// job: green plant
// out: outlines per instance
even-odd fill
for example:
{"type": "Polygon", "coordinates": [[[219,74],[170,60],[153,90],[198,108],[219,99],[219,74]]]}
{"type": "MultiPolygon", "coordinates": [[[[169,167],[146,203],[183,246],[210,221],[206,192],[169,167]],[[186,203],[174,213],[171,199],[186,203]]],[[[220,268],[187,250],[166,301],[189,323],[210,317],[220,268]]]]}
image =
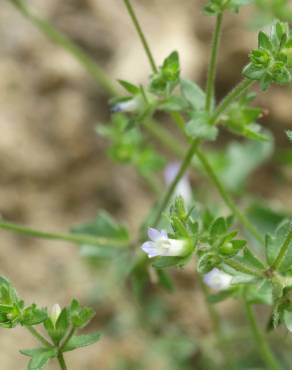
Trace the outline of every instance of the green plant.
{"type": "MultiPolygon", "coordinates": [[[[93,222],[73,229],[65,234],[44,232],[5,222],[0,222],[0,228],[34,237],[56,240],[66,240],[80,245],[82,253],[119,263],[119,259],[126,256],[128,263],[125,274],[141,294],[149,276],[150,267],[155,269],[157,280],[170,291],[173,285],[166,270],[171,267],[182,267],[189,263],[194,263],[217,338],[217,346],[224,353],[224,334],[214,304],[231,297],[242,301],[258,350],[267,369],[276,370],[284,368],[280,361],[273,353],[254,313],[253,305],[261,303],[272,307],[269,328],[274,329],[282,325],[292,332],[292,304],[290,296],[292,285],[292,229],[291,214],[276,216],[262,212],[255,222],[249,213],[241,210],[234,199],[233,193],[241,193],[243,183],[251,172],[269,156],[273,146],[271,136],[258,122],[262,109],[252,105],[256,93],[249,92],[252,86],[259,83],[261,90],[266,90],[274,84],[284,85],[291,81],[292,53],[292,38],[288,24],[274,20],[270,33],[258,32],[258,48],[250,52],[250,61],[243,71],[243,79],[217,104],[215,93],[216,68],[225,11],[237,12],[251,0],[208,0],[204,8],[204,13],[216,19],[205,91],[192,80],[183,79],[178,52],[174,51],[166,57],[161,66],[157,65],[130,0],[123,1],[140,38],[151,68],[149,83],[143,86],[127,81],[118,81],[126,95],[121,97],[101,68],[84,53],[81,49],[60,33],[49,23],[36,16],[22,0],[10,1],[40,30],[74,56],[111,97],[112,115],[110,124],[98,125],[97,132],[110,141],[109,156],[119,163],[133,165],[156,193],[161,194],[161,179],[158,174],[168,160],[147,140],[149,134],[176,155],[180,163],[173,173],[167,189],[150,211],[148,217],[143,221],[138,235],[130,235],[125,227],[102,211],[93,222]],[[191,166],[198,168],[216,189],[229,212],[227,216],[203,206],[186,196],[183,190],[176,193],[191,166]],[[213,153],[205,147],[206,142],[215,141],[222,128],[245,140],[254,140],[234,144],[222,152],[213,153]],[[157,121],[157,112],[163,112],[171,117],[185,141],[181,143],[157,121]],[[272,232],[258,226],[259,222],[272,224],[272,232]],[[241,164],[245,164],[243,173],[235,175],[235,169],[241,164]],[[133,247],[139,249],[140,245],[145,253],[132,253],[133,247]]],[[[30,369],[39,369],[52,357],[58,357],[61,368],[65,369],[62,354],[70,343],[72,330],[68,332],[70,325],[77,329],[72,312],[79,311],[78,303],[73,301],[70,307],[63,310],[56,323],[43,311],[33,306],[29,310],[34,318],[40,318],[53,342],[52,347],[22,352],[33,357],[30,369]],[[53,330],[58,320],[66,328],[61,336],[53,330]]],[[[12,325],[16,323],[32,328],[24,322],[23,311],[10,322],[4,314],[4,323],[12,325]]],[[[9,283],[3,280],[4,289],[11,289],[9,283]]],[[[99,336],[84,338],[90,343],[99,336]]],[[[223,364],[229,368],[227,355],[223,364]]],[[[291,130],[286,133],[291,141],[291,130]]]]}

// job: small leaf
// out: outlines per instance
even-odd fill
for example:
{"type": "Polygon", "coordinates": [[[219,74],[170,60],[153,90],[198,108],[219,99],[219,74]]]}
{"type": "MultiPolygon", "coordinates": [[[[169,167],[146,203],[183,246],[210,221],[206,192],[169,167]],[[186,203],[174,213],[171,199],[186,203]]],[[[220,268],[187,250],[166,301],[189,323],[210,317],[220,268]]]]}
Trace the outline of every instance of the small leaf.
{"type": "Polygon", "coordinates": [[[140,93],[140,89],[139,87],[132,84],[126,81],[122,80],[118,80],[119,84],[128,92],[133,95],[136,95],[140,93]]]}
{"type": "Polygon", "coordinates": [[[260,31],[258,37],[258,43],[259,47],[261,47],[265,49],[272,50],[273,48],[273,46],[269,38],[264,32],[260,31]]]}
{"type": "Polygon", "coordinates": [[[225,220],[223,217],[220,217],[215,220],[214,221],[210,226],[210,233],[211,237],[215,237],[219,235],[221,235],[227,232],[227,228],[225,220]]]}
{"type": "Polygon", "coordinates": [[[181,91],[183,96],[190,104],[195,110],[202,110],[204,109],[205,101],[205,94],[201,88],[194,82],[189,80],[183,79],[180,80],[181,91]]]}
{"type": "Polygon", "coordinates": [[[87,334],[89,335],[72,336],[72,337],[67,344],[64,349],[64,352],[72,351],[78,348],[85,347],[91,345],[95,343],[99,340],[101,336],[100,333],[96,332],[97,333],[87,334]]]}
{"type": "Polygon", "coordinates": [[[205,112],[200,111],[198,112],[193,112],[190,120],[187,124],[186,129],[186,134],[192,138],[195,138],[209,140],[215,140],[217,136],[218,132],[218,129],[214,126],[209,124],[208,119],[208,114],[205,112]]]}
{"type": "Polygon", "coordinates": [[[28,370],[39,370],[43,369],[46,364],[47,364],[49,360],[57,356],[57,349],[53,348],[34,348],[36,349],[25,350],[19,351],[23,354],[27,356],[31,357],[31,359],[28,365],[28,370]]]}
{"type": "Polygon", "coordinates": [[[154,267],[158,269],[160,269],[178,265],[178,263],[185,259],[181,257],[176,257],[169,256],[165,257],[160,257],[156,258],[152,265],[154,267]]]}

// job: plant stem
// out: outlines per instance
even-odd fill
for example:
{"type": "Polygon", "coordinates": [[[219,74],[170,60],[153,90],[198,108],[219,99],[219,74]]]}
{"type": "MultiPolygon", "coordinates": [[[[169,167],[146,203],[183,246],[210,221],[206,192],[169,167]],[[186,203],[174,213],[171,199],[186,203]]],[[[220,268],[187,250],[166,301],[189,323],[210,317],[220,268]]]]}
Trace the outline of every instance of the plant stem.
{"type": "Polygon", "coordinates": [[[218,120],[222,113],[224,113],[234,101],[238,99],[249,87],[251,87],[254,82],[254,81],[245,78],[237,85],[236,85],[234,89],[230,91],[230,93],[226,95],[226,96],[221,102],[216,109],[211,117],[210,122],[210,124],[216,124],[218,120]]]}
{"type": "Polygon", "coordinates": [[[54,42],[72,55],[84,68],[105,91],[109,94],[113,96],[117,96],[118,94],[115,87],[113,86],[112,82],[102,68],[76,44],[73,42],[66,36],[60,32],[49,22],[45,20],[34,14],[34,12],[28,7],[26,3],[19,4],[13,1],[9,1],[27,18],[43,33],[47,36],[54,42]]]}
{"type": "Polygon", "coordinates": [[[211,52],[211,56],[208,71],[207,83],[206,90],[206,101],[205,108],[207,112],[210,112],[212,106],[212,102],[214,95],[216,72],[217,59],[219,46],[220,42],[221,33],[222,29],[223,13],[219,13],[217,16],[216,21],[215,31],[213,35],[212,45],[211,52]]]}
{"type": "Polygon", "coordinates": [[[153,226],[156,227],[158,226],[162,214],[166,208],[175,191],[177,185],[184,175],[191,162],[194,155],[196,151],[198,143],[199,143],[198,140],[194,140],[192,144],[187,152],[178,172],[174,180],[173,180],[164,196],[160,205],[157,212],[156,218],[155,218],[153,226]]]}
{"type": "Polygon", "coordinates": [[[125,5],[127,9],[133,23],[138,34],[140,39],[148,58],[150,66],[151,66],[153,72],[157,74],[158,69],[155,63],[154,58],[150,49],[149,45],[147,41],[144,33],[140,25],[137,17],[133,7],[130,0],[124,0],[125,5]]]}
{"type": "Polygon", "coordinates": [[[279,370],[282,368],[281,367],[277,360],[274,356],[264,335],[264,334],[259,326],[258,327],[257,319],[251,306],[245,299],[244,302],[247,315],[248,319],[255,341],[256,346],[258,347],[261,354],[263,360],[266,364],[268,369],[271,370],[279,370]]]}
{"type": "MultiPolygon", "coordinates": [[[[113,96],[117,96],[118,94],[107,75],[99,65],[81,49],[64,35],[57,30],[47,21],[35,16],[27,6],[17,6],[15,2],[10,2],[21,11],[23,15],[30,19],[35,26],[42,32],[77,59],[84,68],[95,80],[98,84],[102,86],[109,95],[113,96]]],[[[170,148],[173,152],[182,157],[184,152],[177,140],[166,130],[161,127],[156,125],[152,122],[147,122],[145,126],[149,132],[161,141],[165,146],[170,148]]],[[[253,83],[247,80],[243,80],[243,82],[232,91],[222,102],[215,112],[213,117],[213,121],[218,119],[219,115],[226,109],[226,102],[227,106],[236,98],[250,86],[253,83]]],[[[247,227],[246,221],[248,221],[239,210],[235,211],[236,207],[230,196],[228,196],[229,200],[227,202],[227,198],[223,198],[227,205],[235,214],[239,220],[247,227]]],[[[219,179],[211,178],[211,179],[219,190],[218,183],[219,179]]],[[[146,42],[148,52],[152,60],[153,58],[148,43],[146,42]]],[[[253,227],[253,232],[250,230],[253,234],[255,229],[253,227]]],[[[130,9],[132,9],[131,5],[129,2],[130,9]]],[[[45,236],[37,236],[41,238],[45,236]]],[[[221,191],[218,192],[223,196],[222,195],[221,191]]],[[[54,237],[53,239],[60,239],[54,237]]]]}
{"type": "Polygon", "coordinates": [[[93,237],[88,235],[76,234],[54,233],[41,231],[33,229],[23,226],[11,223],[4,222],[0,222],[0,229],[2,229],[16,233],[36,238],[64,241],[72,242],[78,244],[84,244],[100,246],[104,246],[113,245],[118,247],[127,246],[130,241],[122,240],[109,239],[101,237],[93,237]]]}
{"type": "Polygon", "coordinates": [[[200,274],[197,274],[196,276],[198,280],[200,287],[204,297],[205,302],[213,328],[214,331],[217,337],[218,343],[220,343],[222,338],[220,319],[220,318],[217,311],[215,310],[214,305],[209,302],[208,298],[209,294],[208,289],[203,280],[200,274]]]}
{"type": "Polygon", "coordinates": [[[209,178],[210,178],[228,207],[247,230],[262,244],[264,244],[264,240],[262,236],[248,219],[238,208],[226,189],[223,184],[218,177],[210,164],[206,156],[197,147],[196,154],[207,174],[209,178]]]}
{"type": "Polygon", "coordinates": [[[224,261],[224,265],[225,264],[231,267],[235,270],[236,270],[245,274],[248,274],[257,277],[264,277],[264,275],[261,271],[257,271],[249,268],[236,261],[231,259],[228,259],[224,261]]]}
{"type": "Polygon", "coordinates": [[[67,370],[67,367],[65,362],[64,357],[62,353],[59,353],[57,358],[58,360],[58,362],[60,366],[61,370],[67,370]]]}
{"type": "Polygon", "coordinates": [[[272,271],[273,270],[277,270],[281,265],[286,255],[290,245],[292,241],[292,221],[290,224],[290,228],[288,234],[283,243],[281,247],[278,255],[275,260],[271,266],[272,271]]]}
{"type": "Polygon", "coordinates": [[[40,342],[45,346],[48,347],[52,347],[52,344],[48,341],[35,329],[31,326],[26,326],[26,329],[40,342]]]}
{"type": "Polygon", "coordinates": [[[143,124],[143,125],[151,135],[157,139],[161,143],[172,152],[182,159],[183,155],[184,157],[185,151],[180,143],[169,132],[169,131],[160,125],[158,125],[153,121],[148,121],[143,124]]]}
{"type": "Polygon", "coordinates": [[[76,330],[75,328],[71,328],[71,329],[67,336],[61,345],[59,349],[60,352],[62,353],[64,349],[74,334],[76,330]]]}

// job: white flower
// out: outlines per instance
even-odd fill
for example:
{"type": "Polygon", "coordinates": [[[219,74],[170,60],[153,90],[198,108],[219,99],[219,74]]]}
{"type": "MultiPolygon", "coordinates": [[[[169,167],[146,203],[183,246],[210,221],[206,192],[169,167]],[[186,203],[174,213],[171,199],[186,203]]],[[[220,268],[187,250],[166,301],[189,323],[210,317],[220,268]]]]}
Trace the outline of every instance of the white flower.
{"type": "Polygon", "coordinates": [[[61,313],[61,311],[62,311],[60,306],[58,305],[60,304],[54,304],[51,309],[50,316],[51,319],[54,325],[55,325],[61,313]]]}
{"type": "Polygon", "coordinates": [[[180,240],[172,239],[168,238],[167,232],[163,230],[159,231],[153,228],[148,228],[148,234],[150,241],[145,242],[141,247],[143,251],[147,254],[150,259],[157,256],[185,256],[189,251],[189,245],[188,241],[184,240],[180,240]]]}
{"type": "Polygon", "coordinates": [[[141,104],[141,99],[139,98],[134,98],[124,101],[122,101],[114,105],[111,109],[111,110],[113,113],[122,112],[135,112],[140,108],[141,104]]]}
{"type": "MultiPolygon", "coordinates": [[[[175,191],[174,196],[182,196],[186,204],[190,204],[192,200],[192,191],[190,183],[187,175],[184,175],[177,185],[175,191]]],[[[180,163],[176,162],[173,162],[168,165],[165,169],[164,174],[165,181],[167,185],[171,184],[175,178],[180,168],[180,163]]]]}
{"type": "Polygon", "coordinates": [[[211,288],[218,291],[227,289],[231,286],[232,276],[216,268],[213,268],[209,273],[205,274],[203,279],[206,285],[207,285],[211,288]]]}

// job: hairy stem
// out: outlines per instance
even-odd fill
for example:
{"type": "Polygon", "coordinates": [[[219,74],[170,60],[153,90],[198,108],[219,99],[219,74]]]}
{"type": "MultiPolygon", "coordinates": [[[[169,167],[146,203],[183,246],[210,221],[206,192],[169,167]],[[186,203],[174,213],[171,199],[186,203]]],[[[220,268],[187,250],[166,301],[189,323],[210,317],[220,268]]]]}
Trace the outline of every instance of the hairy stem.
{"type": "Polygon", "coordinates": [[[52,347],[52,344],[46,339],[35,329],[31,326],[26,326],[26,328],[40,343],[47,347],[52,347]]]}
{"type": "Polygon", "coordinates": [[[269,370],[279,370],[282,368],[281,367],[277,360],[274,356],[271,350],[263,332],[262,331],[257,322],[257,319],[251,306],[245,299],[244,302],[247,315],[251,330],[255,340],[255,343],[257,347],[258,348],[262,358],[266,365],[269,370]]]}
{"type": "Polygon", "coordinates": [[[206,91],[206,101],[205,108],[207,112],[211,111],[213,96],[214,98],[214,89],[216,74],[216,70],[218,51],[219,47],[222,28],[223,14],[224,13],[219,13],[216,19],[216,25],[215,30],[213,36],[211,52],[211,56],[208,71],[208,73],[206,91]]]}
{"type": "Polygon", "coordinates": [[[106,246],[110,245],[119,246],[127,246],[130,242],[125,240],[126,241],[115,239],[109,239],[101,237],[93,237],[88,235],[76,234],[54,233],[41,231],[30,228],[23,226],[11,223],[4,222],[0,222],[0,229],[1,229],[28,236],[36,238],[64,241],[72,242],[78,244],[84,244],[100,246],[106,246]]]}
{"type": "Polygon", "coordinates": [[[58,360],[58,362],[60,366],[61,370],[67,370],[67,368],[64,357],[62,353],[59,353],[57,358],[58,360]]]}
{"type": "Polygon", "coordinates": [[[71,329],[68,334],[67,336],[61,345],[59,349],[60,352],[62,353],[64,349],[74,334],[76,330],[75,328],[71,328],[71,329]]]}
{"type": "Polygon", "coordinates": [[[292,221],[290,224],[290,228],[286,238],[285,239],[281,247],[278,255],[275,260],[271,266],[272,271],[273,270],[277,270],[281,265],[286,255],[290,245],[292,241],[292,221]]]}
{"type": "Polygon", "coordinates": [[[234,89],[230,91],[230,93],[226,95],[226,96],[221,102],[216,109],[211,117],[210,122],[212,124],[216,124],[222,113],[223,113],[228,109],[231,104],[239,98],[253,85],[254,81],[248,79],[244,79],[237,85],[236,85],[234,89]]]}
{"type": "Polygon", "coordinates": [[[228,259],[224,261],[224,265],[225,264],[231,267],[235,270],[242,273],[251,275],[257,277],[261,278],[264,276],[263,272],[251,269],[248,267],[236,261],[231,259],[228,259]]]}
{"type": "Polygon", "coordinates": [[[125,5],[127,9],[133,23],[138,34],[145,51],[149,61],[151,67],[153,72],[156,73],[158,70],[148,43],[146,39],[146,37],[141,27],[133,7],[130,0],[124,0],[125,5]]]}
{"type": "MultiPolygon", "coordinates": [[[[18,6],[14,2],[10,2],[13,4],[21,11],[23,15],[30,19],[37,28],[78,60],[81,65],[95,80],[98,84],[102,86],[109,95],[114,96],[119,95],[107,75],[97,63],[73,42],[61,33],[47,21],[33,15],[26,5],[22,7],[18,6]]],[[[175,138],[166,130],[152,122],[148,122],[144,125],[150,133],[161,141],[165,146],[170,148],[175,153],[181,157],[183,156],[184,151],[175,138]]],[[[226,102],[229,104],[250,86],[252,85],[252,82],[245,80],[224,99],[214,114],[213,121],[218,119],[219,115],[226,109],[226,102]]],[[[235,212],[236,205],[229,195],[229,201],[225,196],[223,199],[229,208],[234,212],[238,219],[242,222],[244,226],[247,226],[246,219],[242,213],[238,210],[235,212]]],[[[219,191],[218,181],[220,180],[213,177],[211,179],[219,191]]],[[[248,228],[253,235],[254,233],[249,226],[248,228]]],[[[147,43],[147,49],[150,50],[150,49],[147,43]]],[[[223,196],[222,195],[221,191],[218,192],[223,196]]],[[[152,56],[151,51],[150,54],[152,56]]]]}

